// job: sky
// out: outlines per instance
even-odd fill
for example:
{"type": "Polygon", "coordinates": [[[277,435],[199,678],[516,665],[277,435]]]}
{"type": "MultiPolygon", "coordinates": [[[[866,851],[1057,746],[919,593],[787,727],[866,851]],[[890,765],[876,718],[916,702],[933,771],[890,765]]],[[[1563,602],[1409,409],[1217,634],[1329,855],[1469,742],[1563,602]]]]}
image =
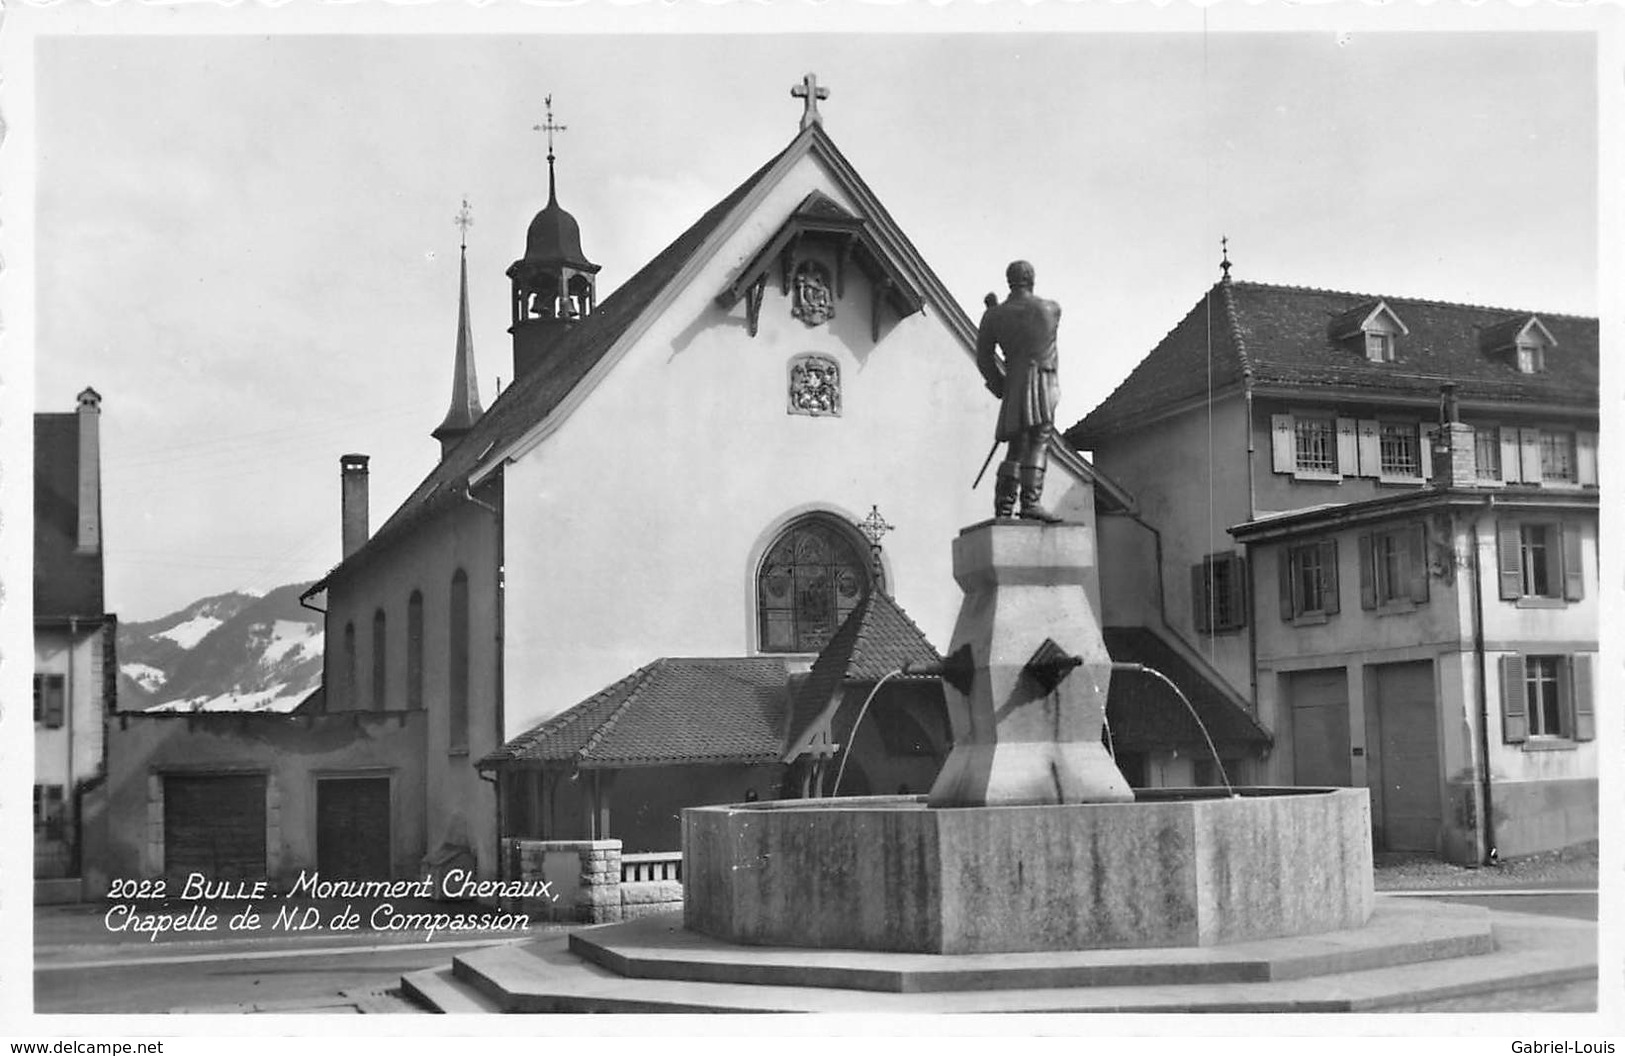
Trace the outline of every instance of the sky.
{"type": "Polygon", "coordinates": [[[971,317],[1017,256],[1035,263],[1038,292],[1063,304],[1060,419],[1073,423],[1107,395],[1218,278],[1221,235],[1238,279],[1589,315],[1598,314],[1597,42],[1589,33],[1226,32],[1184,17],[1180,32],[421,34],[74,34],[40,37],[34,53],[34,394],[37,411],[68,411],[86,384],[101,392],[107,606],[127,621],[158,617],[207,594],[317,579],[339,559],[339,455],[370,453],[374,529],[435,463],[431,433],[449,404],[457,303],[458,207],[466,196],[475,221],[467,237],[474,348],[484,404],[512,377],[506,268],[522,252],[526,224],[547,201],[543,97],[553,95],[559,200],[577,218],[604,297],[795,135],[802,106],[788,91],[810,70],[829,88],[824,126],[971,317]]]}

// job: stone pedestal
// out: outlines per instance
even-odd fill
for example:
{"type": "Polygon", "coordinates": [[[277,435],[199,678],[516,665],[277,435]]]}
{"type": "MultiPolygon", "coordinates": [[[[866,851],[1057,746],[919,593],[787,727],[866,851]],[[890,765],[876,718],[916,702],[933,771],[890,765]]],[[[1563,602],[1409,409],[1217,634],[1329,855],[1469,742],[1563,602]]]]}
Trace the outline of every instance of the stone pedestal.
{"type": "Polygon", "coordinates": [[[1103,746],[1101,736],[1110,677],[1110,659],[1084,587],[1095,561],[1092,532],[1086,525],[996,520],[966,528],[953,543],[953,572],[965,595],[948,650],[949,670],[943,684],[955,745],[927,799],[931,807],[1131,802],[1133,794],[1103,746]]]}

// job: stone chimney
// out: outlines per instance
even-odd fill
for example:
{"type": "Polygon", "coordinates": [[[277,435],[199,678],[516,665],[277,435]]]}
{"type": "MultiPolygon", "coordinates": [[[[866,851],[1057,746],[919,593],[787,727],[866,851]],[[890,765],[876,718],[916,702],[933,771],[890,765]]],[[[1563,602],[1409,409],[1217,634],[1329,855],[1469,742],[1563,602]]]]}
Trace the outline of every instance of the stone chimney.
{"type": "Polygon", "coordinates": [[[365,543],[369,534],[368,491],[369,455],[352,453],[341,456],[341,499],[342,557],[347,558],[365,543]]]}
{"type": "Polygon", "coordinates": [[[1441,423],[1433,454],[1433,480],[1436,487],[1441,489],[1477,487],[1475,430],[1460,421],[1454,382],[1445,382],[1441,387],[1441,423]]]}
{"type": "Polygon", "coordinates": [[[93,388],[87,387],[78,396],[77,416],[78,428],[77,550],[82,553],[94,553],[100,550],[101,503],[99,459],[99,427],[101,397],[93,388]]]}

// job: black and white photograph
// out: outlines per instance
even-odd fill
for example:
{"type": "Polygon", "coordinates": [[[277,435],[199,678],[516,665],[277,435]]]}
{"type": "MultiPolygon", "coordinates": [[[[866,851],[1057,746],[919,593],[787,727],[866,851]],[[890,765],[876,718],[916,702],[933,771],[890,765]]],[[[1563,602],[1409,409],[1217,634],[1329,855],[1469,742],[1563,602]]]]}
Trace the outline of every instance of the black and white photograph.
{"type": "Polygon", "coordinates": [[[1304,1036],[1570,1040],[1569,1053],[1613,1053],[1625,993],[1608,892],[1618,890],[1621,577],[1602,505],[1622,379],[1600,353],[1618,335],[1619,9],[1085,5],[112,5],[16,8],[0,29],[0,345],[0,692],[4,692],[6,1027],[10,1039],[341,1044],[350,1037],[735,1032],[774,1035],[1304,1036]],[[17,725],[31,675],[33,735],[17,725]]]}

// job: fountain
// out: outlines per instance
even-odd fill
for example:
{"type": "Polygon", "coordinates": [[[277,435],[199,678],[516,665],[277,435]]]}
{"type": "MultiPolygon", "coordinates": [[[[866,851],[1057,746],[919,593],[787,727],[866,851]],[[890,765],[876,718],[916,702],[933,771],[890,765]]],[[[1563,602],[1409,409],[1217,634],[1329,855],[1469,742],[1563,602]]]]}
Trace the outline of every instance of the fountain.
{"type": "Polygon", "coordinates": [[[954,575],[966,594],[942,671],[955,744],[928,796],[791,801],[693,809],[684,813],[685,926],[733,943],[959,954],[1211,945],[1362,927],[1373,912],[1369,807],[1364,789],[1202,790],[1136,798],[1102,745],[1101,731],[1112,666],[1084,589],[1093,560],[1092,533],[1083,525],[997,519],[966,528],[954,542],[954,575]]]}

